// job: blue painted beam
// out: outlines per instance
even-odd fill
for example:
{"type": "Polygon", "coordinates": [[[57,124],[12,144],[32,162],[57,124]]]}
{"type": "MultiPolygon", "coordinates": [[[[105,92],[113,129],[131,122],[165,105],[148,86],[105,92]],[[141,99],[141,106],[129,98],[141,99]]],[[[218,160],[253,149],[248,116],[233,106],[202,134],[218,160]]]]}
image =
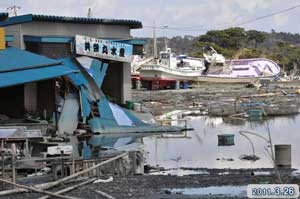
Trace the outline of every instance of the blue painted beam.
{"type": "Polygon", "coordinates": [[[5,37],[5,41],[8,42],[13,42],[14,40],[14,35],[6,35],[5,37]]]}
{"type": "Polygon", "coordinates": [[[24,35],[23,37],[25,42],[33,42],[50,43],[69,43],[73,41],[74,41],[74,37],[58,36],[38,36],[24,35]]]}

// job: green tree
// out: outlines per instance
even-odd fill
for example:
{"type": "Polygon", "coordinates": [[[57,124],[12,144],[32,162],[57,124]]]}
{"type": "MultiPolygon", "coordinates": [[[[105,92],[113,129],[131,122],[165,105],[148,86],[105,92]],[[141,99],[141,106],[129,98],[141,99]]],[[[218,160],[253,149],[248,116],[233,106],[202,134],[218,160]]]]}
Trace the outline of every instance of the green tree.
{"type": "Polygon", "coordinates": [[[214,43],[219,46],[223,48],[235,49],[236,50],[240,48],[244,45],[246,37],[245,31],[243,28],[239,28],[235,27],[237,28],[231,28],[223,30],[212,30],[207,32],[206,34],[199,37],[199,42],[207,42],[214,43]]]}
{"type": "Polygon", "coordinates": [[[257,45],[263,43],[266,39],[266,33],[255,30],[250,30],[246,32],[247,42],[248,46],[249,44],[250,46],[252,41],[254,43],[253,47],[256,48],[257,48],[257,45]]]}

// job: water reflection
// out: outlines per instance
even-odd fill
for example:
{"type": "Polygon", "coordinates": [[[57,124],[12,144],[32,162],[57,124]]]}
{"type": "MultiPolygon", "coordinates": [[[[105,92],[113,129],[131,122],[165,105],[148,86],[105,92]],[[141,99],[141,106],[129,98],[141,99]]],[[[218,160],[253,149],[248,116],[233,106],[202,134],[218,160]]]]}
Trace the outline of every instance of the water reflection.
{"type": "Polygon", "coordinates": [[[221,118],[211,118],[207,116],[191,117],[188,123],[188,125],[196,130],[187,133],[187,138],[164,138],[150,137],[144,138],[145,149],[149,152],[147,162],[152,165],[159,165],[167,168],[188,167],[213,168],[272,168],[272,162],[266,152],[266,148],[268,144],[265,140],[251,134],[247,135],[253,144],[252,148],[250,142],[238,131],[252,131],[264,137],[268,138],[268,124],[270,129],[273,145],[278,144],[291,144],[292,148],[292,167],[300,169],[300,157],[298,154],[300,147],[298,143],[300,140],[300,125],[299,121],[300,115],[292,117],[280,117],[272,118],[267,121],[252,122],[246,121],[237,124],[225,121],[221,118]],[[231,146],[218,146],[218,134],[235,134],[234,139],[235,145],[231,146]],[[253,154],[253,147],[255,148],[255,155],[261,158],[256,161],[240,160],[240,155],[249,155],[253,154]],[[178,162],[172,161],[180,157],[178,162]]]}

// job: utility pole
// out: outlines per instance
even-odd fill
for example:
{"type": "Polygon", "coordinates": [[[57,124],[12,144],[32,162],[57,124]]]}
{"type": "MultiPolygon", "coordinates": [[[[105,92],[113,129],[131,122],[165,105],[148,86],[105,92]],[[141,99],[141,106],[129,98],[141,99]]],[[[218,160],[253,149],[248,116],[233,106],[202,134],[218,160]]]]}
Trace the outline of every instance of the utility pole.
{"type": "Polygon", "coordinates": [[[17,16],[17,11],[21,9],[21,7],[19,6],[14,5],[9,7],[8,6],[7,10],[12,11],[13,15],[13,16],[17,16]]]}
{"type": "Polygon", "coordinates": [[[88,11],[87,18],[91,18],[92,16],[92,12],[91,8],[88,8],[88,11]]]}

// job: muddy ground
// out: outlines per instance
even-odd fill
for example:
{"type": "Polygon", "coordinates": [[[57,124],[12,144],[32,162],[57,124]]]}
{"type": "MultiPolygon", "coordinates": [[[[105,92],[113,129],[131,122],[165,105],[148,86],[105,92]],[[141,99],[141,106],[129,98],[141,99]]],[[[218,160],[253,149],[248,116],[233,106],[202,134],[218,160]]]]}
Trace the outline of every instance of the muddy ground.
{"type": "MultiPolygon", "coordinates": [[[[100,198],[98,199],[104,198],[92,191],[93,190],[99,190],[119,199],[140,199],[147,198],[152,199],[175,198],[207,198],[210,196],[188,196],[177,193],[171,193],[164,189],[177,188],[195,188],[213,186],[236,185],[238,186],[243,185],[265,183],[279,183],[278,177],[274,174],[267,176],[253,176],[253,170],[233,170],[215,169],[213,170],[207,169],[208,174],[180,176],[182,177],[174,176],[138,175],[134,176],[114,177],[114,181],[106,183],[90,184],[68,193],[67,195],[76,197],[93,199],[100,198]]],[[[37,198],[41,196],[40,194],[30,193],[24,193],[20,194],[15,194],[8,197],[0,197],[3,198],[14,199],[37,198]]],[[[284,183],[300,184],[300,178],[290,176],[286,170],[285,173],[281,176],[284,183]]],[[[229,197],[220,195],[218,196],[213,196],[213,198],[227,198],[229,197]]],[[[262,171],[273,171],[270,169],[263,169],[262,171]]],[[[59,189],[65,188],[64,186],[60,186],[59,189]]],[[[54,189],[49,191],[55,191],[54,189]]]]}

